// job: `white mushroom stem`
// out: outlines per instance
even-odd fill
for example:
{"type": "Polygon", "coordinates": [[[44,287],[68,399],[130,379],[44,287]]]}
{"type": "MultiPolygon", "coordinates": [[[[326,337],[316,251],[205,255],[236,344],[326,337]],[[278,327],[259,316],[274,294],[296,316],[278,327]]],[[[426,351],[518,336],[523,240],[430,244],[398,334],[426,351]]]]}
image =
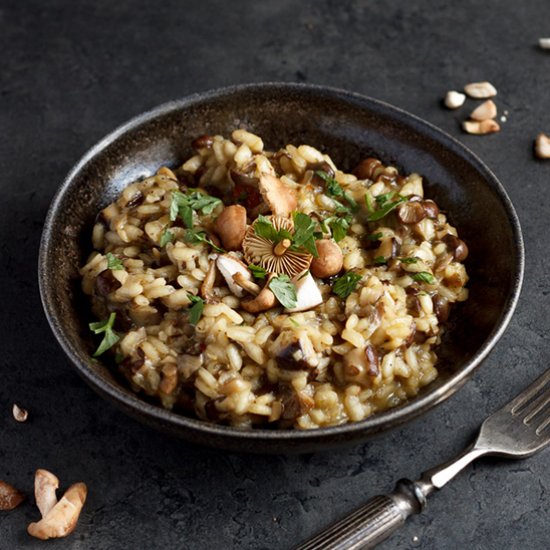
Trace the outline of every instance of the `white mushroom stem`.
{"type": "Polygon", "coordinates": [[[44,540],[63,537],[71,533],[75,528],[87,495],[87,486],[83,483],[76,483],[69,488],[61,499],[49,512],[43,519],[38,522],[30,524],[27,529],[28,533],[32,536],[44,540]]]}
{"type": "Polygon", "coordinates": [[[234,281],[233,276],[237,273],[241,273],[244,279],[252,282],[252,276],[246,265],[237,258],[229,255],[229,254],[219,255],[216,261],[216,264],[220,272],[224,278],[232,293],[241,299],[244,295],[244,290],[234,281]]]}
{"type": "Polygon", "coordinates": [[[278,243],[274,248],[274,251],[273,251],[276,256],[282,256],[291,245],[291,243],[290,239],[284,239],[278,243]]]}
{"type": "Polygon", "coordinates": [[[295,278],[294,281],[296,289],[297,302],[295,308],[286,309],[287,312],[295,312],[308,310],[315,307],[323,302],[323,298],[319,289],[314,279],[310,273],[304,276],[302,275],[295,278]]]}
{"type": "Polygon", "coordinates": [[[59,486],[59,479],[52,473],[43,469],[38,469],[35,474],[35,498],[37,506],[43,518],[44,518],[57,503],[56,491],[59,486]]]}

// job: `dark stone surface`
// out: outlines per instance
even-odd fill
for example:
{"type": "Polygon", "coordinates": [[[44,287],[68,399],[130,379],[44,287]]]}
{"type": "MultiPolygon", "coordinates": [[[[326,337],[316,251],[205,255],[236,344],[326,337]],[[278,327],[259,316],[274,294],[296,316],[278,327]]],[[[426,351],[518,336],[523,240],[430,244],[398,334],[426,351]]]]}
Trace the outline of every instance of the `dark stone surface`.
{"type": "MultiPolygon", "coordinates": [[[[550,163],[532,160],[532,138],[540,131],[550,131],[547,97],[550,84],[550,54],[537,50],[536,39],[549,33],[550,4],[544,0],[521,3],[510,1],[444,3],[295,1],[222,3],[205,0],[184,2],[21,2],[0,2],[0,107],[1,216],[0,279],[5,295],[0,314],[3,356],[0,395],[0,476],[31,495],[34,469],[42,466],[57,473],[63,486],[83,479],[90,487],[89,499],[76,532],[69,539],[52,543],[52,547],[85,549],[140,548],[287,548],[380,492],[390,490],[399,476],[415,477],[424,469],[446,459],[465,445],[482,419],[549,366],[550,347],[544,339],[549,329],[550,262],[545,237],[549,208],[546,200],[550,163]],[[196,91],[234,83],[264,80],[306,81],[349,88],[403,107],[457,136],[483,158],[506,186],[522,220],[527,250],[526,279],[518,310],[503,339],[477,374],[457,395],[416,422],[348,450],[294,457],[237,455],[200,449],[155,433],[122,415],[95,395],[77,376],[53,339],[40,306],[35,273],[39,236],[49,201],[65,174],[87,148],[122,121],[154,105],[196,91]],[[483,138],[461,135],[457,123],[469,111],[447,112],[438,104],[446,89],[484,78],[498,86],[498,109],[510,111],[501,133],[483,138]],[[13,401],[31,410],[27,424],[15,424],[10,412],[13,401]]],[[[425,514],[414,519],[381,548],[541,549],[550,546],[548,450],[524,462],[480,461],[430,500],[425,514]]],[[[44,544],[29,538],[24,528],[39,515],[31,499],[17,510],[0,514],[0,548],[39,548],[44,544]]]]}

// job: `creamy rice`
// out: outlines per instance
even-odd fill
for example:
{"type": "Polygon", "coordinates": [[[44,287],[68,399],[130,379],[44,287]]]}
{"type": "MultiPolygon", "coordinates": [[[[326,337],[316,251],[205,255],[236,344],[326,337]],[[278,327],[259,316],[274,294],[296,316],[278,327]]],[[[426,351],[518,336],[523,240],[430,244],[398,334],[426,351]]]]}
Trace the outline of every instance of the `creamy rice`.
{"type": "Polygon", "coordinates": [[[451,305],[467,299],[465,260],[467,248],[434,202],[424,198],[422,178],[417,174],[404,175],[375,159],[364,159],[351,174],[339,170],[328,155],[309,145],[289,146],[275,152],[265,151],[262,138],[238,128],[228,140],[221,136],[202,136],[193,142],[195,154],[174,171],[164,166],[154,176],[129,184],[114,202],[101,211],[91,236],[94,250],[81,270],[83,291],[91,297],[93,313],[104,322],[95,324],[95,331],[108,339],[104,344],[133,389],[159,400],[162,406],[207,420],[240,427],[313,428],[358,421],[403,402],[437,377],[436,352],[451,305]],[[295,212],[304,213],[315,227],[315,235],[299,246],[298,226],[308,223],[295,212]],[[239,265],[245,281],[226,275],[224,268],[239,265]],[[261,237],[260,224],[281,234],[275,238],[261,237]],[[261,269],[252,272],[247,264],[260,262],[268,267],[265,279],[261,269]],[[280,296],[281,286],[292,295],[298,289],[292,305],[280,296]],[[258,246],[268,246],[269,258],[258,251],[258,246]],[[264,301],[274,300],[271,308],[264,301]]]}

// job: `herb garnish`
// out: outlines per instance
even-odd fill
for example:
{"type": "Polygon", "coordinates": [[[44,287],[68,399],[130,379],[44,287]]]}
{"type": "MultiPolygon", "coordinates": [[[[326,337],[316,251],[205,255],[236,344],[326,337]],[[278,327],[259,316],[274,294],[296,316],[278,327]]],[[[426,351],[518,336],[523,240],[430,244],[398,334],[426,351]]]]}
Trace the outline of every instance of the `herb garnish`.
{"type": "Polygon", "coordinates": [[[191,302],[192,306],[189,310],[189,321],[192,325],[196,325],[201,318],[204,307],[205,302],[201,297],[188,293],[187,296],[191,302]]]}
{"type": "Polygon", "coordinates": [[[380,197],[384,197],[384,201],[378,202],[381,204],[381,208],[368,215],[367,219],[369,222],[376,221],[380,220],[393,210],[398,206],[407,200],[407,198],[400,195],[396,194],[397,198],[396,200],[389,202],[385,194],[380,197]]]}
{"type": "Polygon", "coordinates": [[[406,264],[413,264],[418,262],[419,260],[419,258],[415,257],[401,257],[403,258],[398,258],[401,263],[406,264]]]}
{"type": "Polygon", "coordinates": [[[335,242],[340,242],[347,234],[347,230],[349,229],[352,219],[353,218],[349,215],[342,217],[330,217],[326,219],[321,222],[321,230],[325,233],[329,233],[329,228],[335,242]]]}
{"type": "Polygon", "coordinates": [[[112,312],[107,320],[90,323],[89,326],[90,330],[94,332],[94,334],[99,334],[104,333],[104,337],[92,357],[98,357],[118,342],[120,338],[113,330],[113,326],[116,318],[116,312],[112,312]]]}
{"type": "Polygon", "coordinates": [[[248,268],[251,272],[254,278],[261,280],[265,279],[267,276],[267,271],[263,267],[252,264],[248,264],[248,268]]]}
{"type": "Polygon", "coordinates": [[[206,231],[196,231],[192,229],[188,229],[185,234],[185,240],[192,244],[205,243],[209,245],[216,251],[220,253],[224,253],[225,251],[224,249],[218,246],[209,239],[206,235],[206,231]]]}
{"type": "Polygon", "coordinates": [[[211,214],[216,207],[223,203],[220,199],[201,192],[195,189],[189,189],[187,194],[177,191],[173,191],[170,207],[170,220],[175,221],[178,215],[181,217],[186,227],[191,228],[193,224],[193,210],[199,211],[204,215],[211,214]]]}
{"type": "Polygon", "coordinates": [[[379,240],[385,235],[381,232],[377,232],[368,236],[367,237],[368,240],[375,241],[379,240]]]}
{"type": "Polygon", "coordinates": [[[174,237],[174,234],[167,228],[166,228],[161,235],[159,242],[160,247],[165,247],[168,243],[173,241],[174,237]]]}
{"type": "Polygon", "coordinates": [[[412,275],[411,276],[415,281],[419,282],[423,282],[429,284],[434,284],[436,281],[435,277],[430,273],[428,272],[419,272],[412,275]]]}
{"type": "Polygon", "coordinates": [[[358,283],[362,278],[362,276],[356,273],[352,272],[347,272],[342,276],[337,279],[333,285],[332,292],[338,296],[343,299],[347,298],[355,289],[358,283]]]}
{"type": "Polygon", "coordinates": [[[372,197],[369,190],[365,194],[365,200],[367,211],[367,212],[370,216],[374,211],[374,206],[372,198],[372,197]]]}
{"type": "Polygon", "coordinates": [[[124,268],[121,260],[116,257],[112,253],[108,252],[106,255],[107,260],[108,264],[108,269],[113,270],[123,270],[124,268]]]}
{"type": "Polygon", "coordinates": [[[257,219],[254,223],[254,231],[257,235],[270,241],[276,244],[285,239],[293,240],[292,234],[287,230],[283,228],[277,230],[270,221],[269,219],[262,215],[259,215],[257,219]]]}
{"type": "Polygon", "coordinates": [[[316,224],[310,217],[303,213],[299,212],[293,212],[294,230],[294,234],[292,238],[292,244],[291,249],[297,251],[304,249],[317,259],[318,255],[315,243],[316,224]]]}
{"type": "Polygon", "coordinates": [[[387,258],[386,258],[383,256],[378,256],[373,259],[375,265],[383,265],[387,263],[387,258]]]}
{"type": "Polygon", "coordinates": [[[281,274],[279,276],[272,278],[268,285],[270,289],[274,294],[278,300],[285,308],[290,309],[295,307],[297,303],[296,287],[295,286],[287,275],[281,274]]]}
{"type": "Polygon", "coordinates": [[[357,210],[357,203],[349,193],[345,191],[337,181],[327,173],[323,171],[316,171],[315,173],[325,181],[325,187],[327,195],[333,198],[341,198],[345,200],[349,205],[352,211],[357,210]]]}

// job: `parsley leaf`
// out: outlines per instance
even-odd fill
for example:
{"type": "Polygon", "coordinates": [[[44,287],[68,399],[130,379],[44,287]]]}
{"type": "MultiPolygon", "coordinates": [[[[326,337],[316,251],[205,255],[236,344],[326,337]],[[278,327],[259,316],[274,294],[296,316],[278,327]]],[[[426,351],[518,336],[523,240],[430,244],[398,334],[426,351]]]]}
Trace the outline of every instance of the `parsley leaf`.
{"type": "Polygon", "coordinates": [[[378,232],[367,236],[367,238],[368,240],[375,241],[379,240],[384,236],[382,232],[378,232]]]}
{"type": "Polygon", "coordinates": [[[423,282],[429,284],[434,284],[436,281],[435,277],[430,273],[428,272],[419,272],[412,275],[411,274],[412,279],[413,279],[418,282],[423,282]]]}
{"type": "Polygon", "coordinates": [[[187,196],[189,205],[193,210],[200,211],[204,215],[208,215],[212,213],[215,208],[222,203],[221,199],[212,196],[201,192],[196,190],[195,190],[187,196]]]}
{"type": "Polygon", "coordinates": [[[104,333],[104,336],[102,340],[92,357],[98,357],[118,342],[120,338],[113,330],[113,326],[116,318],[116,312],[112,312],[107,320],[90,323],[89,326],[90,330],[96,334],[104,333]]]}
{"type": "Polygon", "coordinates": [[[375,265],[382,265],[386,264],[387,260],[384,256],[378,256],[373,259],[375,265]]]}
{"type": "Polygon", "coordinates": [[[113,270],[123,270],[124,268],[121,260],[116,257],[112,253],[108,252],[106,255],[108,263],[108,269],[113,270]]]}
{"type": "Polygon", "coordinates": [[[390,202],[385,202],[383,206],[378,210],[369,215],[366,219],[370,222],[380,220],[393,210],[398,206],[407,200],[407,198],[399,195],[398,196],[397,200],[390,202]]]}
{"type": "Polygon", "coordinates": [[[347,230],[349,229],[352,219],[353,218],[349,215],[342,217],[330,217],[324,220],[320,223],[321,229],[324,233],[331,233],[334,240],[337,242],[341,241],[347,234],[347,230]]]}
{"type": "Polygon", "coordinates": [[[173,241],[174,237],[174,234],[167,228],[166,228],[161,235],[159,242],[160,247],[165,247],[168,243],[173,241]]]}
{"type": "Polygon", "coordinates": [[[273,225],[265,216],[259,215],[257,219],[254,223],[254,231],[257,235],[266,239],[272,242],[277,243],[287,237],[280,237],[279,233],[273,225]]]}
{"type": "Polygon", "coordinates": [[[224,249],[218,246],[209,239],[206,235],[205,231],[196,231],[193,229],[187,229],[185,236],[185,240],[192,244],[205,243],[209,245],[216,251],[220,253],[224,253],[225,251],[224,249]]]}
{"type": "Polygon", "coordinates": [[[362,276],[356,273],[352,272],[347,272],[342,276],[337,279],[333,285],[332,292],[338,296],[343,299],[347,298],[355,289],[358,283],[362,278],[362,276]]]}
{"type": "Polygon", "coordinates": [[[315,173],[325,181],[325,187],[327,195],[334,198],[341,198],[348,202],[352,211],[357,210],[357,203],[349,193],[345,191],[337,181],[333,177],[329,176],[326,172],[322,171],[316,171],[315,173]]]}
{"type": "Polygon", "coordinates": [[[192,192],[185,194],[179,191],[172,192],[169,216],[171,221],[175,221],[178,215],[182,218],[184,225],[188,228],[192,228],[193,224],[193,210],[199,211],[204,215],[211,214],[214,209],[223,202],[220,199],[201,192],[196,190],[188,190],[192,192]]]}
{"type": "Polygon", "coordinates": [[[269,287],[281,304],[286,308],[294,308],[297,303],[297,299],[296,288],[288,276],[288,275],[283,274],[271,279],[269,283],[269,287]]]}
{"type": "Polygon", "coordinates": [[[403,257],[398,260],[402,263],[406,264],[410,264],[417,263],[419,260],[419,258],[415,257],[403,257]]]}
{"type": "Polygon", "coordinates": [[[187,296],[191,302],[192,306],[189,310],[189,321],[192,325],[196,325],[199,321],[202,315],[205,303],[203,299],[198,296],[188,293],[187,296]]]}
{"type": "Polygon", "coordinates": [[[265,279],[267,275],[267,271],[263,267],[252,264],[248,264],[248,268],[251,272],[254,278],[262,280],[265,279]]]}
{"type": "Polygon", "coordinates": [[[316,224],[310,217],[303,213],[299,212],[293,212],[294,230],[294,234],[292,239],[293,243],[291,248],[294,250],[304,249],[316,258],[318,257],[318,254],[315,243],[316,224]]]}
{"type": "Polygon", "coordinates": [[[395,191],[390,191],[390,192],[380,195],[375,198],[376,202],[382,207],[392,198],[395,193],[393,192],[395,191]]]}
{"type": "Polygon", "coordinates": [[[365,201],[367,209],[367,213],[370,215],[374,213],[374,206],[373,202],[372,197],[369,191],[368,190],[365,194],[365,201]]]}

